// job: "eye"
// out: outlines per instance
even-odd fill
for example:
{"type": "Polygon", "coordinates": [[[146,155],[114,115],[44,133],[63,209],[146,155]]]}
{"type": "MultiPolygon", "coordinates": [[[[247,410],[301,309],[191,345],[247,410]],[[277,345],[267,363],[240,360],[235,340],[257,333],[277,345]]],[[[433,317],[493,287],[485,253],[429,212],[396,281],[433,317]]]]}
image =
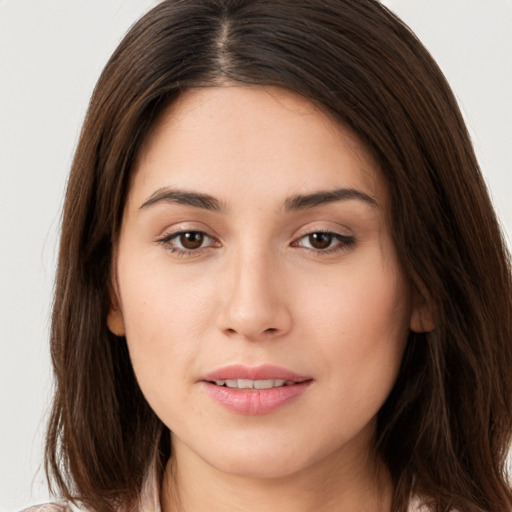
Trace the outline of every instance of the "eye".
{"type": "Polygon", "coordinates": [[[176,240],[182,248],[189,250],[194,250],[200,248],[203,244],[206,237],[204,233],[195,231],[189,232],[183,232],[176,236],[176,240]]]}
{"type": "Polygon", "coordinates": [[[188,231],[178,231],[165,236],[158,241],[164,245],[169,250],[174,253],[182,254],[186,255],[204,248],[212,247],[217,245],[217,241],[212,237],[201,231],[195,231],[192,230],[188,231]]]}
{"type": "Polygon", "coordinates": [[[304,235],[292,244],[295,246],[303,247],[317,252],[328,253],[346,248],[355,242],[355,237],[344,235],[338,233],[318,231],[304,235]]]}

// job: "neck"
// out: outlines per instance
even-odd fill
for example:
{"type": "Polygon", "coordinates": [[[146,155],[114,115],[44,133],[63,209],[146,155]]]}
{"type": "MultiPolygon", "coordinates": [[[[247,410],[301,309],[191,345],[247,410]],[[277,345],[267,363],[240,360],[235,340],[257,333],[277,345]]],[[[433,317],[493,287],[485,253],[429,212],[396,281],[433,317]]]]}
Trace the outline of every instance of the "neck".
{"type": "Polygon", "coordinates": [[[264,510],[292,510],[296,512],[316,512],[320,510],[327,512],[390,512],[393,487],[389,473],[384,465],[368,454],[354,458],[341,453],[333,455],[295,473],[275,478],[254,478],[223,472],[205,462],[183,445],[173,439],[174,454],[166,468],[161,495],[162,512],[254,512],[264,510]]]}

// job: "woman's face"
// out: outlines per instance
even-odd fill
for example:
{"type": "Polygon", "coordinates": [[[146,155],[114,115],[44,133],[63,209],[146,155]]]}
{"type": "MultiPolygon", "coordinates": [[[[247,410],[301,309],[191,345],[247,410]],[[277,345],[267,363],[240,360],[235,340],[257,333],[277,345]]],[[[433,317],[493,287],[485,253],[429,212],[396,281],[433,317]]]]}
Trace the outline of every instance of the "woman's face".
{"type": "Polygon", "coordinates": [[[171,430],[174,453],[181,460],[240,475],[259,477],[285,476],[324,463],[356,464],[369,454],[377,413],[394,384],[409,329],[416,327],[419,313],[412,310],[409,291],[400,268],[386,220],[388,205],[387,191],[375,160],[357,139],[306,100],[290,92],[274,88],[229,86],[188,90],[165,112],[141,149],[129,191],[115,262],[115,299],[107,321],[111,330],[126,337],[136,376],[148,403],[171,430]]]}

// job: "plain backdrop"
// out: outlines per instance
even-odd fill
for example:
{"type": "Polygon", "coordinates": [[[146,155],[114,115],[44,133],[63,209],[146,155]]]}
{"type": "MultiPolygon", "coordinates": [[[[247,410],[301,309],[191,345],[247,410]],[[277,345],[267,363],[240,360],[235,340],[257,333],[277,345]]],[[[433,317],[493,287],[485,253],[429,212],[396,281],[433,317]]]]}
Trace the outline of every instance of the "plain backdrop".
{"type": "MultiPolygon", "coordinates": [[[[51,375],[48,352],[48,329],[58,236],[59,219],[67,173],[90,95],[103,66],[124,33],[139,16],[157,2],[152,0],[0,0],[0,512],[11,512],[48,499],[43,472],[41,472],[43,424],[51,394],[51,375]]],[[[510,239],[512,226],[512,0],[386,0],[386,4],[410,25],[437,60],[454,89],[470,129],[480,162],[497,209],[510,239]]]]}

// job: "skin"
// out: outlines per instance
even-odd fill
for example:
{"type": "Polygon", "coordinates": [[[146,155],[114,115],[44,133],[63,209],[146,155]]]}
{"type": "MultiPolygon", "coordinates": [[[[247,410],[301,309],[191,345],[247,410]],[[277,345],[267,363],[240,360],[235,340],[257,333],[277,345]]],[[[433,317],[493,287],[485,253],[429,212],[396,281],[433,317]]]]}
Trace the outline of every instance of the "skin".
{"type": "Polygon", "coordinates": [[[128,197],[116,253],[113,304],[107,320],[112,332],[126,337],[137,380],[151,407],[172,432],[173,459],[167,468],[161,498],[164,511],[175,510],[177,498],[183,511],[223,510],[366,511],[390,509],[392,487],[387,472],[372,450],[376,415],[395,382],[409,330],[422,330],[428,322],[422,309],[413,306],[407,282],[399,266],[387,222],[388,194],[376,161],[356,137],[302,97],[281,89],[232,85],[188,90],[164,112],[140,151],[128,197]],[[313,382],[299,398],[268,414],[249,416],[228,410],[206,394],[201,378],[211,371],[232,364],[280,366],[311,378],[313,382]],[[340,189],[356,190],[361,194],[302,208],[290,208],[290,198],[340,189]],[[185,191],[209,195],[218,202],[219,210],[160,198],[168,192],[185,191]],[[183,252],[183,239],[175,232],[205,232],[198,248],[183,252]],[[320,250],[311,233],[331,232],[321,238],[320,250]]]}

